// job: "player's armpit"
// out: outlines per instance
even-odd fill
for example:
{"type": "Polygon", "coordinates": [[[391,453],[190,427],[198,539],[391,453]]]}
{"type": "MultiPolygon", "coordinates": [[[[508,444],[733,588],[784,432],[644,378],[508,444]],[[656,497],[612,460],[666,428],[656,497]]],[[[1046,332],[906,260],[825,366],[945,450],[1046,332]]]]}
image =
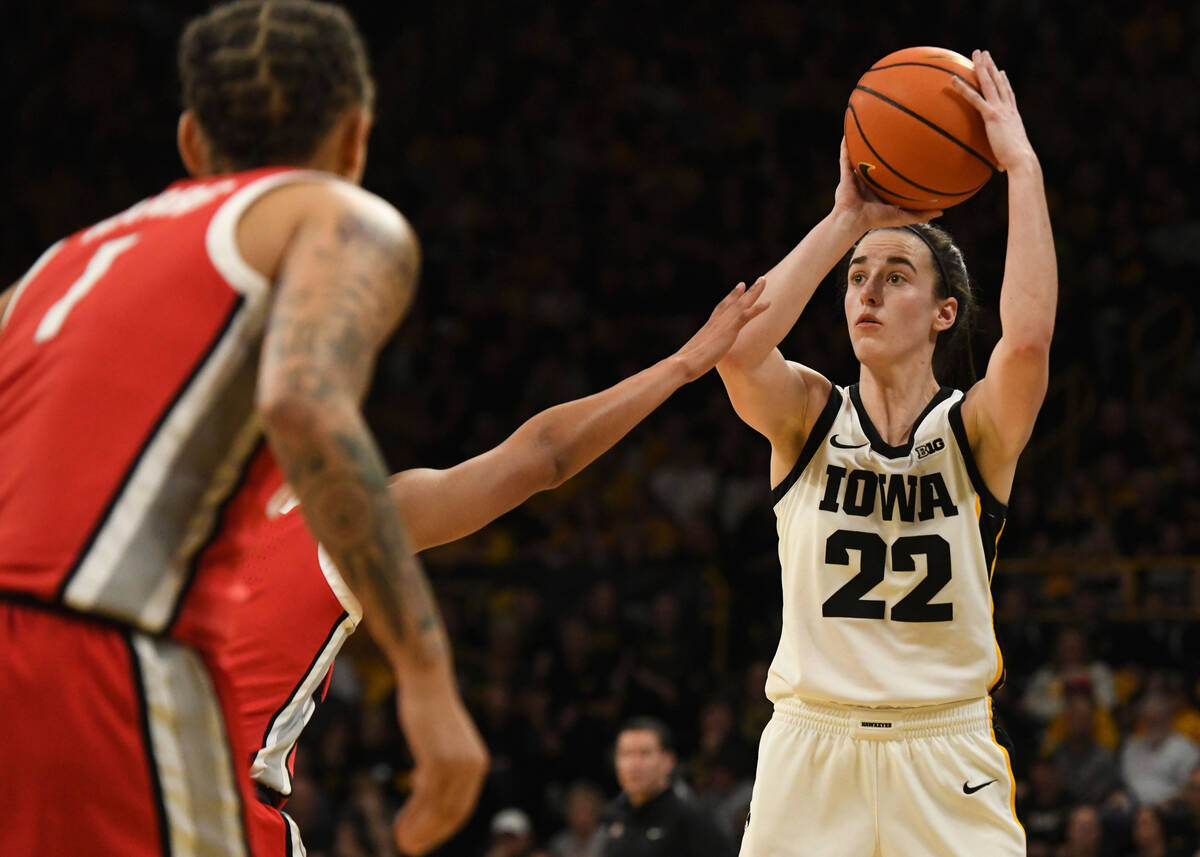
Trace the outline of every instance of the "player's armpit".
{"type": "Polygon", "coordinates": [[[743,421],[768,439],[772,446],[772,485],[784,477],[798,456],[812,426],[831,390],[831,383],[822,375],[806,366],[786,360],[776,348],[770,355],[751,371],[745,371],[735,365],[724,362],[718,363],[717,368],[735,411],[743,421]]]}
{"type": "Polygon", "coordinates": [[[1034,343],[1017,345],[1002,338],[993,350],[985,376],[970,389],[963,404],[963,418],[969,442],[984,481],[995,496],[1003,502],[1007,501],[1018,459],[1029,439],[1048,387],[1049,371],[1049,345],[1034,343]]]}

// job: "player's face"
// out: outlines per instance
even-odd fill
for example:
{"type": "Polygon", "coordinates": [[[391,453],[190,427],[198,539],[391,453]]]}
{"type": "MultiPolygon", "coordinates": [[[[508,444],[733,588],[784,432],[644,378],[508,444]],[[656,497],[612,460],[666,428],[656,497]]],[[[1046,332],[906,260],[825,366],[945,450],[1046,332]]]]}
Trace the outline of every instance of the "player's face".
{"type": "Polygon", "coordinates": [[[615,765],[618,782],[635,804],[640,804],[666,789],[674,762],[673,754],[663,749],[658,734],[651,730],[634,729],[624,731],[618,736],[615,757],[615,765]]]}
{"type": "Polygon", "coordinates": [[[849,268],[844,305],[850,340],[858,360],[863,363],[894,362],[915,354],[931,356],[938,332],[952,326],[958,302],[954,298],[940,299],[934,293],[936,275],[931,251],[918,237],[907,231],[887,229],[869,233],[854,250],[849,268]]]}

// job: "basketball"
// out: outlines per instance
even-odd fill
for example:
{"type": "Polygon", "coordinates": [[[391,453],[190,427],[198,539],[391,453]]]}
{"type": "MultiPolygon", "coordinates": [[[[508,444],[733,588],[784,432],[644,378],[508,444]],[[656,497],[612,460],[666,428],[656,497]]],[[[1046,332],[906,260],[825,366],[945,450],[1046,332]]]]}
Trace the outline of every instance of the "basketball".
{"type": "Polygon", "coordinates": [[[944,209],[962,202],[982,188],[995,170],[995,159],[987,138],[984,123],[977,110],[950,89],[952,77],[959,77],[978,91],[979,86],[972,60],[955,52],[937,47],[910,47],[885,56],[862,75],[850,97],[843,122],[851,167],[882,200],[911,210],[944,209]]]}

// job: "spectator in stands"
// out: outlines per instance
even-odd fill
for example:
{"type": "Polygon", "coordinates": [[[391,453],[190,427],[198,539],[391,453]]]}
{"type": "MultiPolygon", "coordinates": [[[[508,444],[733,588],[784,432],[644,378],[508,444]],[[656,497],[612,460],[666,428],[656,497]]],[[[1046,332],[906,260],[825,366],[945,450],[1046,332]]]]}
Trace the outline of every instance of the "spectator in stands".
{"type": "Polygon", "coordinates": [[[602,794],[594,784],[586,781],[575,781],[567,791],[564,810],[567,826],[550,840],[547,847],[550,857],[602,857],[604,842],[604,832],[600,824],[604,801],[602,794]]]}
{"type": "Polygon", "coordinates": [[[502,810],[493,817],[489,826],[491,840],[484,857],[544,857],[544,852],[536,851],[533,827],[528,815],[519,808],[511,807],[502,810]]]}
{"type": "Polygon", "coordinates": [[[1056,857],[1108,857],[1112,850],[1104,847],[1104,828],[1101,816],[1096,807],[1089,805],[1083,805],[1074,809],[1069,815],[1065,842],[1056,857]]]}
{"type": "Polygon", "coordinates": [[[1143,697],[1139,706],[1139,732],[1129,739],[1122,750],[1120,759],[1122,778],[1136,803],[1154,805],[1163,804],[1176,796],[1182,789],[1192,772],[1200,763],[1200,749],[1196,743],[1174,731],[1171,722],[1171,709],[1169,701],[1162,694],[1152,693],[1143,697]]]}
{"type": "Polygon", "coordinates": [[[677,759],[671,732],[665,724],[655,718],[637,717],[627,722],[618,734],[615,753],[616,774],[623,792],[610,807],[605,826],[605,857],[673,857],[678,854],[693,857],[732,857],[735,852],[733,846],[712,820],[693,803],[680,797],[670,783],[677,759]]]}
{"type": "Polygon", "coordinates": [[[1169,846],[1163,817],[1157,807],[1146,805],[1138,808],[1134,814],[1131,827],[1131,847],[1126,853],[1126,857],[1192,857],[1191,853],[1173,849],[1169,846]]]}
{"type": "Polygon", "coordinates": [[[1170,838],[1173,845],[1178,845],[1190,857],[1193,852],[1200,852],[1200,767],[1196,767],[1190,774],[1187,782],[1173,801],[1168,805],[1167,824],[1170,838]]]}
{"type": "Polygon", "coordinates": [[[1043,758],[1034,761],[1030,767],[1027,789],[1018,790],[1017,813],[1026,831],[1028,857],[1053,857],[1064,840],[1069,810],[1071,805],[1060,785],[1057,769],[1052,761],[1043,758]]]}
{"type": "Polygon", "coordinates": [[[1090,680],[1095,703],[1110,712],[1116,703],[1116,698],[1112,671],[1106,664],[1089,658],[1086,636],[1076,628],[1067,625],[1061,629],[1055,642],[1054,661],[1037,670],[1030,679],[1023,700],[1027,713],[1046,724],[1063,710],[1066,684],[1070,678],[1084,677],[1090,680]]]}
{"type": "Polygon", "coordinates": [[[1110,795],[1121,787],[1121,780],[1114,754],[1097,739],[1101,730],[1111,730],[1115,747],[1116,729],[1109,715],[1094,704],[1090,683],[1085,682],[1070,682],[1067,686],[1065,709],[1054,725],[1061,723],[1061,739],[1057,744],[1046,747],[1062,788],[1072,803],[1102,804],[1110,795]]]}

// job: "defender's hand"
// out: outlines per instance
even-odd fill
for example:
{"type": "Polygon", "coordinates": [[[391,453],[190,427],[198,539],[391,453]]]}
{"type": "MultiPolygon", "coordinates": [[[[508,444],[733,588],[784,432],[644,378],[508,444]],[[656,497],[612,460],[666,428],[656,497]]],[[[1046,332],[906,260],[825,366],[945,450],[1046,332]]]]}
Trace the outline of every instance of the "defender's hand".
{"type": "Polygon", "coordinates": [[[412,794],[393,822],[394,839],[402,854],[423,855],[442,843],[457,831],[473,811],[489,764],[488,752],[460,697],[450,669],[436,668],[429,670],[410,670],[412,674],[399,676],[398,705],[399,720],[415,763],[412,794]]]}
{"type": "Polygon", "coordinates": [[[750,289],[746,289],[745,283],[739,283],[714,309],[708,320],[674,356],[685,368],[685,374],[688,381],[694,380],[713,368],[725,355],[733,345],[741,329],[752,319],[770,307],[770,300],[760,300],[766,283],[765,277],[760,277],[750,289]]]}

